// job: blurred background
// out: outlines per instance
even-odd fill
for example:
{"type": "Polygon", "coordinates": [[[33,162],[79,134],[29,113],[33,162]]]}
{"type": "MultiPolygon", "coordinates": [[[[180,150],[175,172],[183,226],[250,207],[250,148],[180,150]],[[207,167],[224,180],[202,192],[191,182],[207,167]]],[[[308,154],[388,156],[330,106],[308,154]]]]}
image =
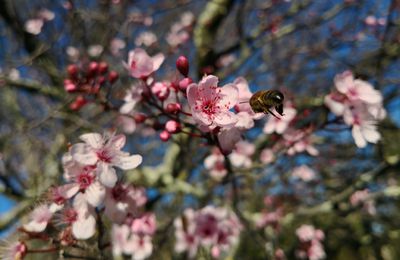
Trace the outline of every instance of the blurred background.
{"type": "MultiPolygon", "coordinates": [[[[249,221],[242,232],[240,242],[232,256],[236,259],[284,259],[275,253],[277,249],[283,249],[287,259],[294,259],[299,245],[295,230],[303,224],[313,225],[325,233],[323,244],[328,259],[400,259],[400,225],[399,183],[400,137],[400,0],[328,0],[324,1],[292,0],[183,0],[179,1],[159,0],[84,0],[80,1],[2,0],[0,4],[0,233],[4,239],[14,232],[26,215],[49,188],[62,182],[61,156],[68,150],[69,144],[78,142],[79,135],[88,132],[102,132],[106,129],[115,129],[127,133],[127,151],[143,155],[144,160],[142,169],[127,173],[124,178],[133,184],[145,186],[149,200],[147,210],[155,211],[161,232],[155,237],[153,259],[185,259],[173,252],[173,229],[165,227],[187,207],[200,208],[208,204],[222,204],[231,200],[232,195],[227,183],[212,180],[203,164],[204,158],[211,153],[212,147],[195,138],[180,137],[171,142],[161,142],[156,125],[166,123],[162,116],[151,121],[151,126],[136,124],[134,131],[126,131],[120,122],[118,110],[106,110],[92,97],[87,97],[84,106],[77,108],[70,104],[80,102],[76,94],[67,93],[64,88],[68,65],[73,64],[84,67],[92,61],[107,62],[109,68],[118,73],[119,78],[107,91],[107,101],[117,108],[122,105],[125,92],[135,83],[124,67],[129,51],[137,47],[143,48],[151,55],[162,52],[167,58],[156,74],[156,80],[177,81],[176,60],[180,55],[187,56],[190,64],[189,76],[197,83],[205,73],[219,76],[221,86],[243,76],[247,80],[252,92],[265,89],[280,89],[297,110],[297,119],[293,124],[296,129],[313,128],[313,145],[320,151],[317,157],[304,152],[293,155],[273,151],[276,158],[271,164],[261,163],[259,157],[262,149],[271,148],[281,139],[279,134],[266,135],[262,130],[266,120],[259,120],[253,128],[244,134],[245,140],[255,145],[256,151],[252,157],[253,167],[237,171],[240,191],[237,207],[249,221]],[[334,76],[347,70],[351,70],[356,77],[369,82],[382,93],[387,116],[380,124],[381,142],[360,149],[354,143],[350,128],[332,114],[324,105],[324,97],[334,89],[334,76]],[[308,165],[318,177],[312,182],[302,182],[292,178],[293,168],[308,165]],[[274,212],[280,208],[277,219],[260,226],[252,223],[264,214],[274,212]],[[356,192],[366,190],[368,199],[365,203],[351,203],[350,197],[356,192]]],[[[140,110],[146,112],[144,105],[140,110]]]]}

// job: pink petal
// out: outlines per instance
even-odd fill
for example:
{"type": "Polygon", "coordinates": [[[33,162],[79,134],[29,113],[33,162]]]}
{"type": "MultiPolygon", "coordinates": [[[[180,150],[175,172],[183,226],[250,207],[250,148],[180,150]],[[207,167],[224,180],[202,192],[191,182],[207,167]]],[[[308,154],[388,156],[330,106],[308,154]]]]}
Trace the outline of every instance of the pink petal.
{"type": "Polygon", "coordinates": [[[96,154],[89,145],[82,143],[77,143],[72,146],[70,151],[72,156],[75,161],[84,165],[93,165],[97,163],[98,158],[96,154]]]}
{"type": "Polygon", "coordinates": [[[79,190],[80,189],[78,184],[74,183],[69,183],[71,184],[68,184],[58,187],[58,192],[63,198],[68,199],[73,197],[79,190]]]}
{"type": "Polygon", "coordinates": [[[188,103],[192,110],[193,112],[196,101],[198,97],[198,92],[197,94],[198,89],[198,85],[194,83],[191,83],[187,88],[186,92],[188,100],[188,103]]]}
{"type": "Polygon", "coordinates": [[[236,86],[232,84],[227,84],[221,88],[220,97],[222,97],[222,98],[219,103],[220,103],[220,106],[226,107],[223,109],[230,109],[238,103],[238,90],[236,86]]]}
{"type": "Polygon", "coordinates": [[[214,117],[214,122],[220,126],[229,126],[235,124],[238,120],[238,119],[235,114],[229,111],[222,113],[217,114],[215,118],[214,117]]]}
{"type": "Polygon", "coordinates": [[[377,131],[376,126],[372,125],[368,125],[366,126],[362,126],[361,128],[361,132],[364,137],[368,142],[373,143],[377,143],[381,138],[381,136],[379,132],[377,131]]]}
{"type": "Polygon", "coordinates": [[[96,207],[102,204],[104,200],[106,194],[106,190],[105,187],[98,182],[94,182],[93,184],[88,187],[85,191],[85,194],[87,202],[94,207],[96,207]]]}
{"type": "Polygon", "coordinates": [[[89,238],[93,236],[95,232],[96,228],[96,221],[94,216],[88,212],[78,212],[78,220],[73,223],[72,226],[72,233],[75,238],[84,240],[89,238]]]}
{"type": "Polygon", "coordinates": [[[363,136],[361,132],[360,126],[358,125],[354,125],[352,129],[352,135],[354,139],[357,146],[357,147],[362,148],[366,146],[367,144],[367,143],[363,136]]]}
{"type": "Polygon", "coordinates": [[[119,135],[117,135],[113,137],[112,138],[110,141],[112,147],[117,150],[121,150],[125,144],[126,143],[126,139],[125,135],[121,134],[119,135]]]}
{"type": "Polygon", "coordinates": [[[380,92],[374,89],[372,85],[368,82],[362,80],[358,80],[358,79],[354,81],[358,91],[360,99],[365,102],[368,103],[373,104],[382,102],[382,96],[380,92]]]}
{"type": "Polygon", "coordinates": [[[351,87],[354,83],[354,79],[353,75],[351,71],[346,71],[342,73],[335,76],[334,81],[336,89],[343,94],[346,94],[350,86],[351,87]]]}
{"type": "Polygon", "coordinates": [[[117,181],[117,175],[114,169],[108,164],[104,163],[100,163],[98,166],[97,170],[99,178],[100,178],[100,182],[107,187],[111,187],[110,188],[114,187],[117,181]]]}
{"type": "Polygon", "coordinates": [[[142,160],[142,156],[140,155],[133,155],[129,156],[118,156],[114,158],[112,162],[114,166],[118,167],[124,170],[128,170],[136,168],[137,166],[141,164],[142,160]]]}
{"type": "Polygon", "coordinates": [[[156,54],[156,55],[152,57],[153,65],[153,71],[155,71],[159,69],[165,58],[165,56],[161,53],[160,53],[156,54]]]}

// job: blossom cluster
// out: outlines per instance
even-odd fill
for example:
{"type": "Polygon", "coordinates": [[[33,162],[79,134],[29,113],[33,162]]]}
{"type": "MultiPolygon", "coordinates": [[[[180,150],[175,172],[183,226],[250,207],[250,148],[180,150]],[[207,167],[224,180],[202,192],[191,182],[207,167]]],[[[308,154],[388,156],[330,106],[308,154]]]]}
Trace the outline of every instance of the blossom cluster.
{"type": "Polygon", "coordinates": [[[219,258],[224,253],[228,252],[238,241],[242,226],[236,215],[230,210],[226,208],[210,206],[207,206],[199,210],[186,209],[181,217],[176,218],[174,222],[176,243],[175,244],[175,249],[176,253],[187,252],[190,258],[194,258],[200,249],[202,247],[210,252],[214,258],[219,258]]]}
{"type": "Polygon", "coordinates": [[[135,169],[142,161],[142,157],[138,155],[132,155],[121,150],[126,142],[124,135],[107,134],[103,136],[97,133],[89,133],[79,136],[83,142],[72,145],[69,150],[63,157],[64,177],[66,184],[52,188],[47,202],[36,207],[30,215],[30,221],[23,226],[24,232],[35,233],[43,232],[50,223],[54,223],[61,228],[59,235],[60,243],[64,245],[72,245],[78,240],[85,240],[94,236],[97,229],[96,222],[106,220],[101,217],[103,213],[114,226],[116,230],[124,228],[129,236],[129,242],[116,240],[112,245],[114,252],[118,252],[118,248],[124,247],[123,253],[132,255],[133,259],[143,259],[143,255],[149,255],[152,251],[151,238],[155,231],[156,223],[154,214],[143,212],[143,207],[147,200],[145,189],[126,184],[118,180],[118,176],[115,167],[124,170],[135,169]]]}
{"type": "Polygon", "coordinates": [[[326,256],[322,243],[325,237],[324,233],[321,229],[317,229],[311,225],[302,225],[296,230],[296,234],[300,242],[300,246],[296,252],[296,256],[300,259],[304,259],[308,258],[310,260],[317,260],[324,259],[326,256]]]}
{"type": "Polygon", "coordinates": [[[373,87],[370,83],[360,79],[355,79],[351,71],[346,71],[337,75],[334,80],[336,90],[325,97],[325,105],[337,116],[341,116],[346,124],[352,127],[352,135],[357,146],[361,148],[365,147],[369,141],[369,143],[377,143],[381,138],[381,136],[377,129],[377,123],[385,118],[386,112],[383,106],[383,98],[381,93],[373,87]]]}

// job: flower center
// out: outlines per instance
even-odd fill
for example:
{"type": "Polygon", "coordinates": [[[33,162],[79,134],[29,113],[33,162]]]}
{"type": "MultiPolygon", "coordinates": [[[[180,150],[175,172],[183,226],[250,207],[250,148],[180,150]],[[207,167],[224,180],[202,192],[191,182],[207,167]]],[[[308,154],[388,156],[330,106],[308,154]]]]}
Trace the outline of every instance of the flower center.
{"type": "Polygon", "coordinates": [[[85,190],[87,188],[93,183],[94,177],[94,176],[87,172],[86,172],[79,174],[78,178],[77,183],[78,181],[81,190],[85,190]]]}
{"type": "Polygon", "coordinates": [[[109,163],[111,162],[112,157],[111,155],[107,150],[103,149],[101,150],[100,150],[96,152],[98,159],[104,162],[109,163]]]}
{"type": "Polygon", "coordinates": [[[75,209],[70,208],[70,209],[65,210],[64,213],[64,218],[65,222],[70,224],[75,222],[77,219],[77,215],[78,215],[75,209]]]}

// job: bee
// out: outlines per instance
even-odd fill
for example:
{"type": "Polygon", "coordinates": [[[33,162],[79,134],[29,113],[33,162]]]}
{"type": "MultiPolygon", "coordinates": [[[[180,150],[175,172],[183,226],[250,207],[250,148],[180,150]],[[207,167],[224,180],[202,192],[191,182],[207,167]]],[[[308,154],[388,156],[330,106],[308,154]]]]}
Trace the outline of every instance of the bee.
{"type": "Polygon", "coordinates": [[[259,113],[261,112],[266,114],[269,113],[275,117],[278,118],[271,110],[273,107],[279,114],[279,115],[283,116],[283,107],[284,95],[278,90],[263,90],[257,92],[250,98],[249,103],[252,109],[255,113],[259,113]]]}

